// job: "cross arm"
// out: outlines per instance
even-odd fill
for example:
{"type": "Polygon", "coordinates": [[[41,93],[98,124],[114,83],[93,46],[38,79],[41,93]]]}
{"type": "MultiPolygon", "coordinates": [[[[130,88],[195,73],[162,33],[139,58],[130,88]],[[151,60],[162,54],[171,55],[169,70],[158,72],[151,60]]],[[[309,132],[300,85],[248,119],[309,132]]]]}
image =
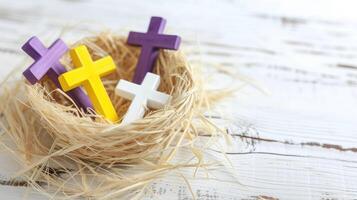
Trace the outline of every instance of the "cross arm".
{"type": "Polygon", "coordinates": [[[139,86],[128,81],[121,79],[115,89],[115,93],[120,96],[122,96],[124,98],[132,100],[135,98],[135,91],[140,92],[140,90],[139,86]],[[130,92],[131,91],[133,92],[130,92]]]}
{"type": "Polygon", "coordinates": [[[145,43],[153,47],[162,48],[173,50],[177,50],[179,47],[181,40],[182,39],[178,36],[174,35],[152,34],[135,32],[130,32],[128,38],[127,42],[130,44],[135,45],[143,46],[145,43]]]}
{"type": "Polygon", "coordinates": [[[181,38],[179,36],[173,35],[158,35],[158,40],[155,46],[156,47],[158,47],[173,50],[178,50],[179,47],[181,42],[181,38]]]}
{"type": "Polygon", "coordinates": [[[72,59],[72,62],[75,67],[86,66],[92,65],[93,62],[90,55],[88,50],[86,46],[82,45],[79,46],[75,48],[70,50],[70,55],[72,59]]]}
{"type": "Polygon", "coordinates": [[[115,71],[116,70],[116,66],[111,56],[107,56],[97,61],[95,61],[95,69],[96,73],[100,76],[105,76],[115,71]]]}
{"type": "Polygon", "coordinates": [[[47,49],[42,43],[37,36],[33,36],[22,46],[22,50],[28,54],[31,57],[35,60],[37,60],[41,58],[47,51],[47,49]]]}
{"type": "Polygon", "coordinates": [[[163,108],[166,103],[170,100],[171,96],[161,92],[156,91],[152,91],[149,96],[147,102],[148,107],[155,109],[159,109],[163,108]]]}
{"type": "Polygon", "coordinates": [[[65,73],[60,76],[59,77],[58,79],[63,90],[66,91],[71,90],[83,84],[83,82],[87,81],[88,79],[87,75],[86,77],[87,72],[85,68],[81,67],[65,73]]]}
{"type": "Polygon", "coordinates": [[[166,19],[162,18],[163,17],[154,16],[152,17],[151,18],[148,30],[148,32],[162,33],[164,30],[166,23],[166,19]]]}

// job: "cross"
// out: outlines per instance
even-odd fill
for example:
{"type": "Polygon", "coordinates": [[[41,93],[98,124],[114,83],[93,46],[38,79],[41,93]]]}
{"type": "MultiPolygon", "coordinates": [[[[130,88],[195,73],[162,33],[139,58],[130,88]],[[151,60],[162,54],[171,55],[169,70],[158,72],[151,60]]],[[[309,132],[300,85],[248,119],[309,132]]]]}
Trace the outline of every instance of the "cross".
{"type": "Polygon", "coordinates": [[[141,51],[136,68],[135,74],[133,80],[133,82],[140,85],[145,76],[147,72],[152,72],[155,61],[159,53],[159,48],[167,49],[176,50],[178,49],[181,41],[181,37],[174,35],[166,35],[162,34],[166,23],[166,20],[160,17],[151,17],[150,24],[147,33],[131,32],[129,34],[127,42],[128,44],[137,45],[142,47],[141,51]]]}
{"type": "Polygon", "coordinates": [[[120,80],[115,89],[115,93],[120,96],[127,99],[132,100],[132,102],[121,124],[128,124],[134,121],[143,117],[145,113],[146,106],[150,108],[156,109],[160,109],[167,103],[171,96],[157,91],[156,91],[160,83],[160,76],[152,73],[147,73],[141,85],[138,85],[134,83],[129,82],[125,80],[120,80]]]}
{"type": "Polygon", "coordinates": [[[94,108],[96,112],[102,115],[107,119],[113,122],[117,121],[118,117],[113,105],[101,80],[101,76],[105,76],[115,71],[116,67],[111,57],[107,56],[97,61],[93,61],[85,45],[82,45],[70,50],[70,55],[72,59],[73,64],[76,69],[63,74],[59,77],[59,81],[62,87],[66,91],[78,87],[82,85],[87,92],[93,104],[94,108]]]}
{"type": "MultiPolygon", "coordinates": [[[[49,77],[59,89],[61,87],[58,81],[59,76],[67,71],[64,66],[60,64],[59,60],[68,49],[65,43],[60,39],[57,40],[47,49],[43,44],[38,38],[34,36],[29,39],[22,47],[23,51],[27,53],[31,57],[36,61],[24,71],[23,74],[28,81],[32,84],[39,82],[45,75],[49,77]]],[[[73,100],[78,106],[86,111],[88,108],[92,108],[92,105],[88,97],[80,88],[76,88],[67,92],[68,96],[72,98],[73,100]]]]}

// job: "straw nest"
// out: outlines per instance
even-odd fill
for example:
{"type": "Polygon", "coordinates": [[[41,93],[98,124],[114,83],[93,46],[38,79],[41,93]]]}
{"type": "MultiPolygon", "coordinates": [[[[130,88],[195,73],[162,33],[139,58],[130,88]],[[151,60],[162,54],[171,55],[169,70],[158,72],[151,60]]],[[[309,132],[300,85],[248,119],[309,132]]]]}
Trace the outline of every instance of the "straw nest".
{"type": "MultiPolygon", "coordinates": [[[[13,178],[19,177],[29,185],[51,198],[67,198],[82,197],[98,199],[109,199],[117,197],[124,197],[129,198],[140,197],[150,189],[149,184],[155,179],[170,171],[180,168],[197,168],[209,165],[202,156],[205,148],[212,144],[199,142],[202,134],[211,141],[215,138],[226,135],[203,114],[209,109],[210,103],[226,95],[223,91],[216,93],[211,93],[205,89],[199,71],[188,64],[180,52],[161,51],[155,66],[154,72],[162,77],[159,90],[171,95],[172,99],[165,108],[158,110],[148,110],[144,118],[126,126],[110,123],[94,112],[85,113],[76,108],[74,104],[64,93],[59,90],[48,80],[44,80],[39,84],[31,86],[24,80],[12,82],[7,81],[1,84],[0,106],[2,131],[0,140],[4,148],[15,155],[17,159],[24,167],[13,178]],[[182,148],[191,152],[192,159],[184,159],[178,158],[178,153],[182,148]]],[[[131,80],[141,48],[127,45],[125,38],[106,33],[93,37],[83,39],[72,46],[83,44],[87,46],[94,60],[110,54],[118,67],[116,73],[102,78],[108,93],[119,116],[123,116],[126,112],[130,102],[114,94],[114,88],[120,79],[131,80]]],[[[68,69],[72,67],[70,57],[66,54],[61,61],[68,69]]]]}

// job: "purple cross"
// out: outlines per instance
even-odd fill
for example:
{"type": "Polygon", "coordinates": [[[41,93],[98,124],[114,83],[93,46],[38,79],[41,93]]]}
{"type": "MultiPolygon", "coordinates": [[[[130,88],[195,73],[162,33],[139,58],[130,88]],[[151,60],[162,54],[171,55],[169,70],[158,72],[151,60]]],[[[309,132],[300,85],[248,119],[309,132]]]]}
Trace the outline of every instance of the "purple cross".
{"type": "MultiPolygon", "coordinates": [[[[58,79],[59,76],[67,71],[64,66],[60,64],[59,60],[62,56],[68,49],[65,43],[60,39],[57,40],[47,49],[38,38],[34,36],[27,41],[22,47],[22,50],[36,61],[22,73],[28,81],[32,84],[38,82],[46,75],[53,81],[58,88],[61,88],[58,79]]],[[[67,93],[73,100],[78,106],[86,111],[88,108],[92,108],[92,104],[87,96],[80,88],[77,88],[72,90],[67,92],[67,93]]]]}
{"type": "Polygon", "coordinates": [[[162,34],[166,23],[166,20],[160,17],[151,17],[150,24],[147,33],[130,32],[127,42],[129,44],[142,46],[141,52],[136,67],[135,76],[134,74],[133,82],[137,84],[141,84],[147,72],[152,72],[154,64],[159,52],[160,47],[161,48],[174,50],[178,50],[181,40],[180,36],[173,35],[166,35],[162,34]]]}

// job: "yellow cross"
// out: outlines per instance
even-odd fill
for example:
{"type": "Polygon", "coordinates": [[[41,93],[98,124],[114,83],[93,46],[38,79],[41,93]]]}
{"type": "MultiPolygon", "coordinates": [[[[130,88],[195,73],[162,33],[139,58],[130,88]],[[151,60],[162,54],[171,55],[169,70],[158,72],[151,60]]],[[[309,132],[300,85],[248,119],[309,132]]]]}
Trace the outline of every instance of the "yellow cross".
{"type": "Polygon", "coordinates": [[[65,73],[59,76],[59,81],[64,91],[72,90],[77,87],[83,86],[92,102],[94,108],[96,112],[102,115],[107,119],[113,122],[118,121],[118,117],[116,112],[110,99],[102,82],[100,78],[101,76],[105,76],[115,71],[116,67],[111,57],[107,56],[99,60],[93,62],[89,53],[86,46],[82,45],[70,50],[70,55],[72,59],[73,64],[76,69],[65,73]]]}

